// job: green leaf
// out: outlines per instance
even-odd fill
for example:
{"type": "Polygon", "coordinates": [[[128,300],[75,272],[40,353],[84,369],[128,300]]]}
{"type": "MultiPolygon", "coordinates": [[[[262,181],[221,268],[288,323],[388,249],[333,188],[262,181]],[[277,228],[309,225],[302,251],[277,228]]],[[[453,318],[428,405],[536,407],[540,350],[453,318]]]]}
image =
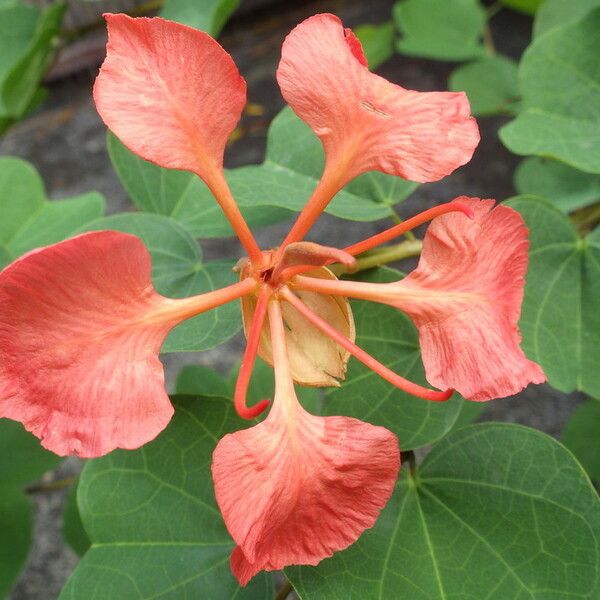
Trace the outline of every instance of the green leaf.
{"type": "Polygon", "coordinates": [[[515,105],[519,98],[519,90],[517,76],[518,68],[515,62],[503,56],[495,56],[481,59],[459,67],[452,72],[449,79],[449,90],[466,92],[470,102],[472,113],[478,116],[501,114],[510,114],[515,112],[515,105]]]}
{"type": "Polygon", "coordinates": [[[544,197],[552,201],[562,212],[567,213],[600,201],[600,177],[580,171],[560,162],[536,157],[529,157],[521,162],[514,174],[514,183],[518,193],[544,197]]]}
{"type": "Polygon", "coordinates": [[[32,533],[32,518],[30,502],[20,490],[12,487],[5,488],[0,482],[0,530],[2,534],[0,538],[0,598],[4,598],[8,593],[15,582],[25,563],[30,549],[32,533]]]}
{"type": "Polygon", "coordinates": [[[103,197],[97,192],[91,192],[66,200],[47,200],[42,180],[32,165],[18,158],[6,157],[0,159],[0,267],[33,248],[53,244],[70,236],[84,224],[101,216],[104,212],[105,204],[103,197]]]}
{"type": "MultiPolygon", "coordinates": [[[[109,229],[133,234],[140,237],[152,255],[153,265],[153,281],[158,292],[168,297],[179,298],[205,293],[234,283],[238,280],[232,271],[234,262],[223,260],[203,262],[201,250],[197,243],[184,228],[171,218],[155,215],[135,213],[126,213],[108,217],[94,221],[85,227],[85,231],[109,229]]],[[[170,333],[161,350],[163,352],[188,352],[205,350],[223,343],[237,333],[241,326],[240,310],[237,303],[233,302],[201,314],[180,324],[170,333]]]]}
{"type": "Polygon", "coordinates": [[[577,408],[567,423],[562,436],[562,441],[566,447],[570,449],[581,463],[593,481],[600,486],[600,400],[590,399],[577,408]]]}
{"type": "Polygon", "coordinates": [[[460,61],[481,57],[485,53],[481,41],[481,36],[486,20],[485,11],[477,0],[446,0],[442,3],[437,0],[405,0],[395,4],[393,12],[395,24],[403,36],[397,43],[397,48],[400,53],[439,60],[460,61]]]}
{"type": "Polygon", "coordinates": [[[80,557],[84,555],[90,547],[91,543],[82,522],[77,504],[77,492],[79,480],[77,479],[73,484],[70,489],[63,513],[63,534],[66,541],[74,552],[80,557]]]}
{"type": "Polygon", "coordinates": [[[176,413],[168,428],[154,441],[135,451],[116,451],[105,457],[88,462],[81,477],[78,498],[82,519],[92,541],[91,547],[79,564],[60,596],[60,600],[87,600],[91,598],[132,598],[149,600],[153,598],[204,598],[212,600],[266,600],[272,597],[271,578],[265,575],[258,576],[241,589],[229,571],[229,557],[234,545],[226,530],[215,502],[210,471],[211,456],[219,437],[249,425],[235,416],[231,403],[223,399],[181,397],[175,399],[176,413]]]}
{"type": "MultiPolygon", "coordinates": [[[[324,415],[344,414],[387,428],[398,436],[403,451],[428,445],[445,435],[453,426],[461,410],[462,400],[456,397],[447,402],[439,403],[416,398],[394,387],[355,359],[351,359],[345,380],[340,387],[327,393],[324,405],[324,415]]],[[[351,302],[356,326],[356,338],[357,344],[384,364],[404,377],[423,385],[427,385],[421,361],[417,332],[407,316],[392,307],[368,302],[351,302]]],[[[401,278],[401,274],[393,269],[384,268],[366,272],[360,280],[379,282],[395,281],[401,278]]]]}
{"type": "Polygon", "coordinates": [[[201,395],[205,397],[231,398],[231,391],[229,382],[217,372],[210,368],[202,365],[187,365],[180,370],[176,379],[175,390],[176,394],[191,395],[201,395]]]}
{"type": "Polygon", "coordinates": [[[63,4],[53,4],[43,11],[29,6],[19,5],[0,8],[0,117],[5,121],[4,127],[12,120],[20,119],[30,108],[35,99],[40,82],[50,62],[54,49],[54,39],[60,26],[65,7],[63,4]]]}
{"type": "Polygon", "coordinates": [[[600,71],[597,67],[600,54],[600,8],[582,20],[553,29],[533,42],[525,53],[519,67],[519,80],[523,103],[523,109],[515,120],[501,128],[500,135],[503,142],[512,152],[522,155],[539,155],[558,159],[580,170],[600,174],[600,71]]]}
{"type": "Polygon", "coordinates": [[[534,15],[537,11],[544,0],[501,0],[502,4],[510,8],[529,15],[534,15]]]}
{"type": "Polygon", "coordinates": [[[209,33],[213,37],[217,37],[233,11],[239,6],[240,0],[203,0],[201,3],[196,0],[165,0],[162,10],[160,12],[161,17],[184,24],[209,33]]]}
{"type": "Polygon", "coordinates": [[[375,526],[364,534],[350,549],[322,562],[316,567],[296,567],[285,570],[303,600],[371,600],[389,598],[417,600],[479,599],[496,600],[561,600],[599,597],[598,576],[600,516],[599,500],[580,466],[558,442],[540,432],[520,426],[505,424],[479,424],[455,431],[435,447],[419,467],[414,479],[403,470],[394,495],[375,526]]]}
{"type": "Polygon", "coordinates": [[[389,59],[394,53],[394,41],[395,31],[394,24],[390,21],[379,25],[367,24],[360,25],[353,30],[355,34],[361,42],[370,69],[375,70],[383,63],[389,59]]]}
{"type": "MultiPolygon", "coordinates": [[[[172,217],[187,229],[194,237],[201,238],[227,237],[234,235],[231,227],[218,204],[205,184],[194,173],[162,168],[142,159],[127,149],[114,135],[109,133],[107,140],[109,154],[114,168],[130,198],[139,209],[146,212],[172,217]]],[[[267,210],[262,206],[241,206],[242,213],[251,227],[260,227],[282,221],[292,216],[288,210],[267,210]]]]}
{"type": "Polygon", "coordinates": [[[600,396],[600,304],[600,228],[583,240],[567,218],[554,206],[540,198],[521,196],[510,200],[507,204],[521,213],[530,231],[530,260],[520,325],[523,336],[523,348],[528,357],[542,365],[551,385],[564,392],[580,390],[594,396],[600,396]]]}
{"type": "Polygon", "coordinates": [[[7,419],[0,419],[0,533],[0,599],[5,597],[17,578],[26,561],[31,542],[32,518],[30,502],[23,492],[24,486],[42,477],[43,474],[57,466],[61,458],[43,449],[40,445],[39,440],[25,430],[20,423],[7,419]]]}
{"type": "Polygon", "coordinates": [[[565,0],[544,0],[537,12],[534,22],[533,34],[535,39],[555,27],[560,27],[578,21],[594,8],[600,6],[600,0],[570,0],[566,3],[565,0]]]}

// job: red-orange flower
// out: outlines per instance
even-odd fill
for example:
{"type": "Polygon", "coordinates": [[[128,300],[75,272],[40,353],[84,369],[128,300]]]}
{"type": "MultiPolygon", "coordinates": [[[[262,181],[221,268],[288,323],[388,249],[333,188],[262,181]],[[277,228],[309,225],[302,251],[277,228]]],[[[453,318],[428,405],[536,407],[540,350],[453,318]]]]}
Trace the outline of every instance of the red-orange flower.
{"type": "Polygon", "coordinates": [[[109,231],[90,233],[30,253],[0,272],[0,415],[21,421],[56,453],[99,456],[115,448],[138,448],[164,429],[173,412],[164,388],[158,353],[168,331],[180,321],[241,297],[247,342],[234,397],[236,409],[244,418],[253,418],[270,406],[268,399],[247,408],[246,393],[257,353],[274,366],[276,383],[272,407],[262,424],[223,437],[214,451],[212,468],[217,502],[236,545],[231,564],[242,585],[259,571],[278,569],[291,564],[314,564],[349,545],[373,523],[392,493],[400,463],[398,443],[392,432],[348,417],[314,417],[297,402],[293,384],[339,385],[351,354],[394,385],[428,400],[445,401],[455,388],[469,399],[482,400],[512,394],[531,382],[544,381],[543,371],[522,354],[517,326],[527,263],[527,231],[518,213],[487,200],[462,197],[425,212],[385,232],[341,250],[301,241],[329,202],[348,181],[367,170],[377,170],[421,181],[438,180],[469,160],[480,138],[464,94],[413,92],[369,73],[359,41],[332,15],[316,15],[298,26],[286,39],[277,75],[284,97],[321,139],[327,158],[323,176],[284,242],[277,249],[261,251],[236,205],[223,174],[223,151],[245,103],[245,84],[229,55],[208,34],[164,20],[107,15],[109,34],[107,56],[93,91],[99,114],[124,144],[142,157],[164,167],[190,170],[206,181],[248,254],[239,266],[241,280],[237,284],[196,297],[175,300],[162,297],[152,287],[149,255],[137,237],[109,231]],[[419,330],[427,379],[442,391],[423,388],[387,368],[356,345],[348,296],[388,303],[409,314],[419,330]],[[325,266],[338,261],[352,269],[355,256],[432,219],[418,268],[403,280],[389,285],[339,281],[325,266]]]}

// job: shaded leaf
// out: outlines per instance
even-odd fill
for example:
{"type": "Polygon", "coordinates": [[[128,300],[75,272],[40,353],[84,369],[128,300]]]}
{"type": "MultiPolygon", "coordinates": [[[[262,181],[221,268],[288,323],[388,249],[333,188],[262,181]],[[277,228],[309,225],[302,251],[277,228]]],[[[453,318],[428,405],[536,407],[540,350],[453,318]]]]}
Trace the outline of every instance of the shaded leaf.
{"type": "Polygon", "coordinates": [[[597,67],[600,54],[600,9],[596,9],[580,21],[555,28],[535,40],[529,47],[522,58],[519,69],[519,81],[523,103],[523,108],[516,119],[500,129],[500,136],[503,142],[512,152],[522,155],[539,155],[558,159],[580,170],[600,174],[600,71],[597,67]]]}
{"type": "Polygon", "coordinates": [[[446,0],[442,2],[435,0],[404,0],[395,4],[393,13],[396,26],[402,34],[402,38],[396,43],[399,53],[441,60],[460,61],[484,56],[484,49],[481,43],[481,35],[486,20],[485,11],[477,0],[446,0]]]}
{"type": "Polygon", "coordinates": [[[394,54],[394,43],[395,31],[394,24],[390,21],[379,25],[367,24],[360,25],[353,30],[355,34],[359,39],[363,47],[368,63],[370,69],[375,70],[394,54]]]}
{"type": "Polygon", "coordinates": [[[203,0],[201,3],[196,0],[165,0],[163,7],[160,12],[161,17],[184,24],[209,33],[213,37],[217,37],[233,11],[239,6],[240,0],[203,0]]]}
{"type": "MultiPolygon", "coordinates": [[[[141,238],[151,253],[153,261],[153,281],[158,292],[168,297],[179,298],[200,294],[235,283],[238,279],[232,271],[233,261],[223,260],[204,262],[200,247],[187,231],[172,218],[157,215],[134,213],[127,213],[112,216],[94,221],[85,227],[85,231],[109,229],[134,234],[141,238]]],[[[237,333],[241,327],[240,309],[235,301],[194,317],[180,324],[170,333],[161,350],[163,352],[187,352],[204,350],[223,343],[237,333]]]]}
{"type": "Polygon", "coordinates": [[[176,413],[169,426],[157,439],[136,451],[116,451],[105,457],[88,462],[82,474],[78,495],[81,516],[93,543],[61,593],[60,600],[87,600],[91,598],[209,598],[213,600],[267,600],[272,597],[271,578],[265,575],[257,576],[246,588],[240,588],[229,570],[229,558],[233,545],[215,503],[210,471],[211,456],[218,439],[229,432],[245,427],[247,423],[236,417],[230,402],[223,399],[182,397],[175,399],[176,413]]]}
{"type": "MultiPolygon", "coordinates": [[[[394,387],[355,359],[351,358],[345,380],[340,387],[328,392],[324,401],[324,414],[330,415],[337,414],[349,415],[370,423],[386,427],[399,437],[400,446],[403,451],[428,445],[445,435],[453,426],[461,410],[462,400],[457,396],[444,403],[433,402],[414,397],[394,387]]],[[[427,385],[422,366],[417,332],[407,316],[394,308],[374,303],[354,301],[352,305],[356,327],[356,343],[381,362],[404,377],[423,385],[427,385]]],[[[381,268],[364,273],[360,280],[376,282],[393,281],[402,278],[400,273],[388,268],[381,268]]]]}
{"type": "Polygon", "coordinates": [[[0,267],[28,251],[34,248],[52,244],[71,236],[84,224],[101,216],[106,208],[104,199],[98,192],[91,192],[66,200],[47,200],[42,180],[32,165],[18,158],[5,157],[0,159],[0,267]]]}
{"type": "Polygon", "coordinates": [[[66,541],[73,551],[80,557],[84,555],[90,547],[91,543],[82,522],[77,504],[77,492],[79,480],[78,479],[72,484],[63,512],[63,534],[66,541]]]}
{"type": "Polygon", "coordinates": [[[512,60],[502,56],[496,56],[481,59],[459,67],[453,71],[449,79],[449,90],[466,92],[470,102],[472,113],[478,116],[513,113],[515,112],[515,105],[519,97],[519,90],[517,76],[517,64],[512,60]]]}
{"type": "Polygon", "coordinates": [[[554,206],[540,198],[521,196],[510,200],[506,203],[521,213],[530,231],[530,261],[520,324],[523,340],[523,348],[528,357],[542,365],[551,385],[564,392],[580,390],[592,395],[600,395],[600,280],[600,228],[582,240],[568,219],[554,206]]]}
{"type": "Polygon", "coordinates": [[[552,201],[562,212],[567,213],[600,201],[600,177],[580,171],[560,162],[536,157],[529,157],[521,162],[514,174],[514,183],[518,193],[544,197],[552,201]]]}
{"type": "Polygon", "coordinates": [[[600,400],[590,399],[577,408],[567,423],[562,436],[562,443],[572,451],[595,483],[600,486],[600,400]]]}
{"type": "Polygon", "coordinates": [[[502,600],[595,598],[598,594],[598,533],[600,525],[599,500],[580,466],[558,442],[540,432],[520,426],[505,424],[479,424],[454,432],[437,445],[418,468],[414,479],[403,470],[394,495],[373,529],[366,532],[350,549],[324,561],[318,567],[294,567],[285,570],[303,600],[409,598],[413,600],[479,599],[502,600]]]}

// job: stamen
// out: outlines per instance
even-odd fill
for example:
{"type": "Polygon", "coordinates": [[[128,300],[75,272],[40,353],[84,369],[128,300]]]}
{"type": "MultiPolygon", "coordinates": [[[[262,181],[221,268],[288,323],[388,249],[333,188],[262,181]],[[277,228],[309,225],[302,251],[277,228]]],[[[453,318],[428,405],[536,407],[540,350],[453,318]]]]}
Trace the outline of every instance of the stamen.
{"type": "Polygon", "coordinates": [[[259,346],[260,336],[266,315],[271,291],[266,285],[261,290],[259,294],[248,336],[247,343],[236,383],[234,395],[234,406],[239,416],[245,419],[253,419],[263,412],[269,404],[269,400],[261,400],[252,407],[246,407],[246,401],[247,391],[251,378],[259,346]]]}
{"type": "Polygon", "coordinates": [[[315,313],[288,289],[285,287],[280,290],[281,296],[312,323],[369,368],[393,385],[406,392],[424,399],[435,401],[447,401],[453,393],[451,389],[444,392],[428,389],[412,382],[404,378],[390,370],[344,336],[315,313]]]}
{"type": "Polygon", "coordinates": [[[275,269],[272,276],[274,281],[285,281],[297,274],[305,272],[315,267],[320,267],[333,262],[338,262],[344,264],[349,272],[353,272],[356,265],[356,259],[351,255],[340,249],[332,247],[324,246],[311,242],[302,241],[292,243],[287,246],[279,263],[275,269]]]}
{"type": "Polygon", "coordinates": [[[419,214],[387,230],[348,247],[343,250],[352,255],[358,255],[380,245],[385,243],[438,216],[452,212],[461,212],[471,219],[475,216],[471,207],[458,201],[452,201],[426,210],[419,214]]]}

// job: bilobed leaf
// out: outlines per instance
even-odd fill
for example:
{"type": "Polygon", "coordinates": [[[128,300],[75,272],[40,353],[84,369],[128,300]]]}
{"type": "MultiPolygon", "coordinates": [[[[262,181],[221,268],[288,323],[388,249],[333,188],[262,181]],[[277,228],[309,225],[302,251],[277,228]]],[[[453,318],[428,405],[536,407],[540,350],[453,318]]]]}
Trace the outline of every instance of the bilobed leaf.
{"type": "Polygon", "coordinates": [[[510,8],[529,15],[534,15],[537,11],[544,0],[501,0],[502,4],[510,8]]]}
{"type": "MultiPolygon", "coordinates": [[[[205,184],[194,173],[162,168],[142,159],[130,151],[113,135],[109,133],[107,143],[110,157],[114,168],[130,198],[139,209],[146,212],[172,217],[187,229],[195,238],[213,238],[234,236],[234,234],[220,207],[205,184]]],[[[255,228],[265,226],[290,218],[291,212],[277,209],[265,210],[264,206],[241,206],[242,213],[251,227],[255,228]]]]}
{"type": "Polygon", "coordinates": [[[551,385],[564,392],[580,390],[594,396],[600,396],[600,266],[600,228],[582,240],[568,219],[554,206],[540,198],[521,196],[510,200],[506,204],[521,213],[530,231],[530,260],[520,324],[523,340],[523,348],[527,356],[542,366],[551,385]]]}
{"type": "Polygon", "coordinates": [[[538,431],[511,424],[479,424],[454,432],[433,448],[412,478],[404,468],[394,495],[373,529],[369,530],[351,547],[314,567],[294,567],[285,570],[303,600],[380,600],[386,598],[406,598],[412,600],[484,599],[491,600],[566,600],[599,597],[598,578],[600,511],[599,500],[582,468],[559,443],[538,431]]]}
{"type": "Polygon", "coordinates": [[[501,56],[495,56],[481,59],[459,67],[453,71],[449,79],[449,90],[454,91],[462,91],[466,92],[470,102],[472,113],[478,116],[513,113],[519,97],[519,90],[517,76],[518,69],[516,63],[511,59],[501,56]]]}
{"type": "Polygon", "coordinates": [[[0,592],[0,598],[4,598],[14,583],[25,563],[31,544],[32,519],[30,502],[23,492],[24,486],[40,478],[45,473],[58,465],[61,458],[42,448],[38,439],[26,431],[20,423],[7,419],[0,419],[0,592]]]}
{"type": "Polygon", "coordinates": [[[485,12],[478,0],[446,0],[442,2],[435,0],[402,0],[394,5],[394,21],[402,36],[397,43],[399,53],[441,60],[460,61],[484,56],[484,49],[481,43],[481,35],[486,19],[485,12]]]}
{"type": "Polygon", "coordinates": [[[600,201],[600,176],[583,172],[557,161],[535,157],[528,157],[521,162],[514,174],[514,183],[517,190],[520,194],[540,196],[548,199],[563,212],[567,213],[600,201]]]}
{"type": "Polygon", "coordinates": [[[64,11],[64,5],[56,3],[42,11],[31,6],[17,5],[0,8],[0,117],[6,120],[5,125],[23,116],[30,107],[38,90],[39,84],[48,66],[53,54],[53,40],[58,31],[64,11]]]}
{"type": "Polygon", "coordinates": [[[92,192],[66,200],[47,200],[42,180],[32,165],[18,158],[6,157],[0,159],[0,267],[28,251],[34,248],[55,243],[69,237],[84,224],[101,216],[104,212],[105,204],[103,197],[97,192],[92,192]]]}
{"type": "MultiPolygon", "coordinates": [[[[345,380],[340,387],[328,392],[324,402],[324,415],[342,414],[352,416],[367,422],[386,427],[398,436],[403,451],[428,445],[445,435],[453,426],[461,410],[462,400],[456,397],[447,402],[438,403],[417,398],[394,387],[355,359],[351,358],[345,380]]],[[[404,377],[423,385],[427,385],[422,366],[417,333],[409,318],[393,307],[356,300],[352,305],[356,328],[356,343],[381,362],[404,377]]],[[[384,268],[366,272],[360,280],[379,282],[395,281],[401,278],[401,274],[393,269],[384,268]]]]}
{"type": "Polygon", "coordinates": [[[555,28],[535,40],[525,53],[519,67],[519,81],[523,105],[518,117],[500,130],[500,136],[505,145],[514,153],[524,155],[538,155],[558,159],[578,169],[591,173],[600,173],[600,71],[597,66],[600,53],[600,9],[596,9],[579,21],[555,28]]]}
{"type": "Polygon", "coordinates": [[[232,12],[238,7],[240,0],[203,0],[201,3],[196,0],[165,0],[163,7],[160,12],[161,17],[184,24],[206,32],[216,38],[227,21],[232,12]]]}
{"type": "Polygon", "coordinates": [[[570,449],[580,462],[596,485],[600,485],[600,400],[590,399],[577,408],[567,423],[562,436],[562,441],[566,447],[570,449]]]}
{"type": "Polygon", "coordinates": [[[91,598],[133,598],[141,600],[155,598],[203,598],[215,600],[267,600],[272,597],[271,578],[261,574],[241,589],[230,572],[229,559],[233,543],[226,530],[215,502],[210,471],[211,456],[219,437],[249,425],[236,417],[230,401],[215,398],[181,397],[175,400],[176,414],[168,427],[156,440],[135,451],[116,451],[105,457],[88,462],[81,477],[78,495],[81,516],[93,543],[61,593],[60,600],[87,600],[91,598]]]}
{"type": "Polygon", "coordinates": [[[91,543],[82,523],[77,504],[77,493],[79,478],[71,486],[65,507],[63,513],[63,534],[66,541],[74,552],[80,557],[84,555],[90,547],[91,543]]]}
{"type": "Polygon", "coordinates": [[[593,9],[600,6],[600,0],[544,0],[538,10],[534,21],[533,34],[535,38],[555,27],[560,27],[570,23],[578,21],[593,9]]]}
{"type": "MultiPolygon", "coordinates": [[[[187,231],[173,219],[157,215],[134,213],[127,213],[112,216],[94,221],[85,227],[85,231],[98,230],[115,230],[133,234],[141,238],[152,255],[153,265],[153,282],[158,292],[166,296],[175,298],[186,297],[211,291],[235,283],[238,279],[232,271],[233,261],[221,260],[204,263],[200,247],[187,231]]],[[[180,324],[170,333],[161,350],[163,352],[187,352],[204,350],[223,343],[237,333],[241,327],[240,309],[237,303],[233,302],[201,314],[180,324]]]]}
{"type": "Polygon", "coordinates": [[[359,39],[362,45],[370,69],[375,70],[384,62],[390,58],[394,53],[394,43],[395,31],[394,24],[390,21],[379,25],[367,24],[357,26],[353,30],[355,34],[359,39]]]}

